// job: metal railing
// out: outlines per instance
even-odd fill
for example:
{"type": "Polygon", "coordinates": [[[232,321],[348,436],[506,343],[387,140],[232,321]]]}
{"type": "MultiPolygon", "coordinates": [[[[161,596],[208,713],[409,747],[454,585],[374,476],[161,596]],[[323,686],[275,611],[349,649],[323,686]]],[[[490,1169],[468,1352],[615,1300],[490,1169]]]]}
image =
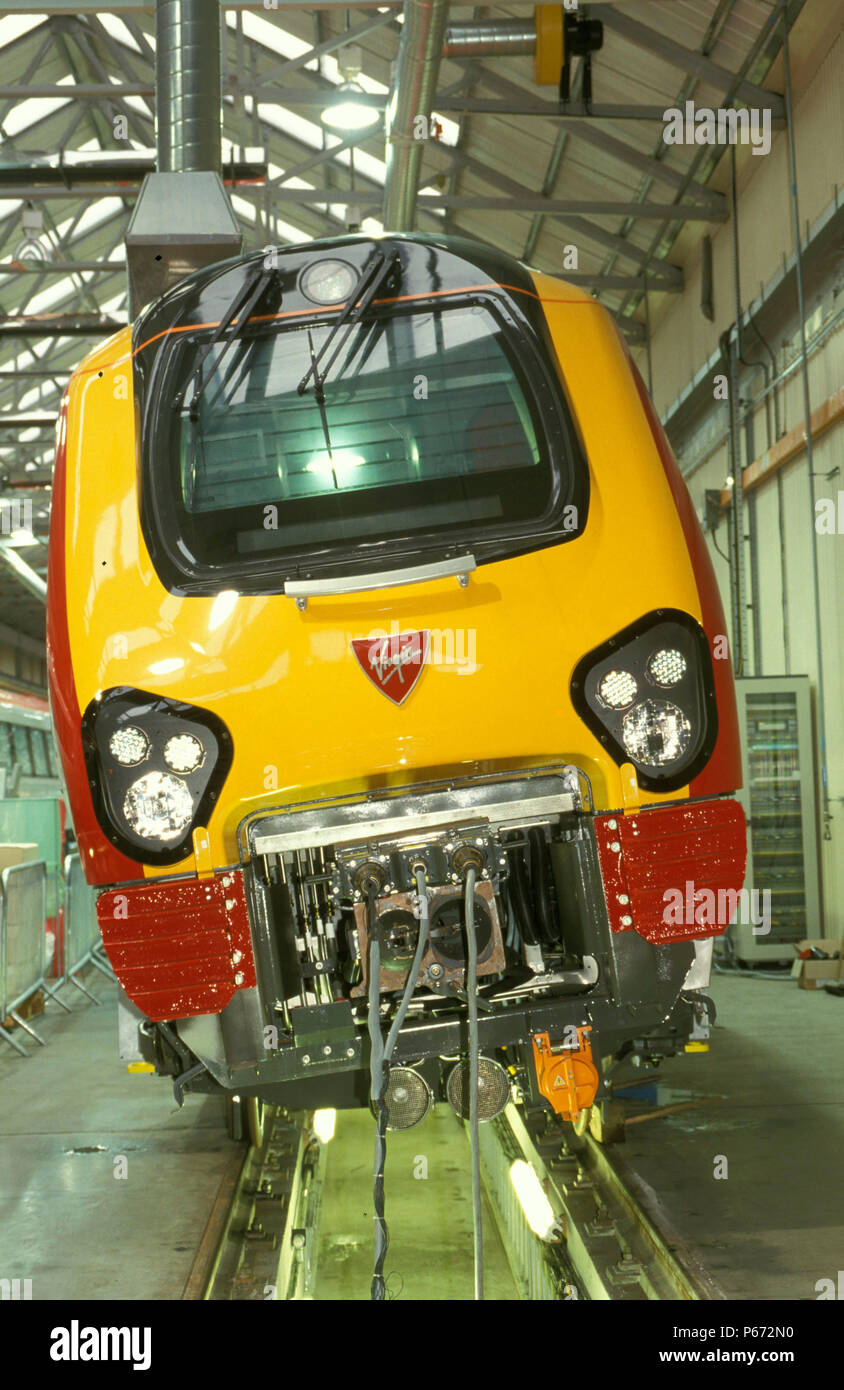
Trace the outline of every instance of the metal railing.
{"type": "Polygon", "coordinates": [[[29,1055],[20,1042],[1,1025],[9,1018],[42,1045],[45,1041],[17,1010],[37,989],[45,987],[46,962],[46,891],[47,869],[43,859],[9,866],[0,873],[0,1036],[23,1056],[29,1055]]]}
{"type": "Polygon", "coordinates": [[[65,892],[64,947],[64,971],[61,983],[71,983],[97,1005],[102,1001],[76,976],[87,965],[92,965],[110,980],[115,978],[104,956],[104,952],[96,910],[97,890],[85,882],[80,856],[75,852],[65,856],[64,867],[65,892]]]}

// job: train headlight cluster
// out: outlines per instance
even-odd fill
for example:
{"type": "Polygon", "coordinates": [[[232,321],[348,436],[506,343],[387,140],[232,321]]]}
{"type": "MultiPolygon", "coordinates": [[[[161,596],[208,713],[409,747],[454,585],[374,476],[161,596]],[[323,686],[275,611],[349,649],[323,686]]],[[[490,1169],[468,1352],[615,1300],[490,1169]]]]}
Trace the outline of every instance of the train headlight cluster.
{"type": "Polygon", "coordinates": [[[657,610],[630,626],[581,659],[571,682],[572,700],[579,714],[617,763],[633,762],[641,785],[647,790],[672,791],[690,781],[710,757],[717,735],[717,711],[712,665],[705,632],[690,616],[677,610],[657,610]]]}
{"type": "Polygon", "coordinates": [[[97,815],[104,832],[125,854],[144,863],[175,863],[191,852],[191,831],[197,826],[206,826],[232,761],[232,741],[220,718],[201,708],[121,686],[105,692],[88,707],[82,722],[83,744],[97,815]]]}

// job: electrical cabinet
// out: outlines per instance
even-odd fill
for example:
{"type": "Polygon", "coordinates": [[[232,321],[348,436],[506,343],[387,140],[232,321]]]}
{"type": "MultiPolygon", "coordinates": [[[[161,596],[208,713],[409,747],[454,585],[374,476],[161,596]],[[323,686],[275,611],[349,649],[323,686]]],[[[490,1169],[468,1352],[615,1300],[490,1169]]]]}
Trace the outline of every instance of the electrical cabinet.
{"type": "Polygon", "coordinates": [[[746,891],[735,925],[728,927],[737,957],[749,963],[793,958],[793,942],[825,935],[821,918],[814,746],[809,677],[803,676],[738,678],[736,685],[742,752],[744,788],[738,795],[748,821],[748,851],[746,891]],[[770,907],[770,930],[763,934],[755,921],[770,907]]]}

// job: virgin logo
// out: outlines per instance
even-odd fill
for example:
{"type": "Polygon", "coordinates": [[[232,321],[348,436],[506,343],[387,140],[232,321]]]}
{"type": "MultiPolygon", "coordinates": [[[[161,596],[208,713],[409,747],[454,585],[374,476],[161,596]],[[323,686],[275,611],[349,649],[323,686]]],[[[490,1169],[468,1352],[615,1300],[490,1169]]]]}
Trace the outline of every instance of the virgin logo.
{"type": "Polygon", "coordinates": [[[430,633],[426,630],[369,638],[352,639],[351,644],[354,656],[367,678],[396,705],[403,704],[418,680],[428,656],[430,633]]]}

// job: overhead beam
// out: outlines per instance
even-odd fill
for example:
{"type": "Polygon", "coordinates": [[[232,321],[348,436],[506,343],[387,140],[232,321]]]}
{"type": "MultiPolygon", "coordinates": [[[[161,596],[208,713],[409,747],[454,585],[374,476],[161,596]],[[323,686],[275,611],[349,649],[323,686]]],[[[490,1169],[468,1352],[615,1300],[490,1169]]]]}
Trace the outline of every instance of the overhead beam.
{"type": "MultiPolygon", "coordinates": [[[[653,121],[663,125],[666,105],[641,105],[621,103],[588,103],[571,101],[561,108],[558,101],[531,97],[527,92],[521,97],[485,98],[437,93],[432,102],[432,109],[438,114],[459,113],[480,113],[544,118],[555,121],[613,119],[629,119],[653,121]]],[[[283,88],[258,86],[250,93],[256,101],[292,108],[326,105],[326,90],[301,87],[283,88]]],[[[387,97],[376,94],[365,94],[355,101],[378,110],[384,109],[387,97]]],[[[784,118],[772,111],[772,121],[775,126],[783,123],[784,118]]]]}
{"type": "Polygon", "coordinates": [[[25,263],[20,262],[8,263],[0,263],[0,274],[11,277],[28,274],[41,274],[60,273],[65,274],[83,271],[93,273],[108,273],[126,269],[125,261],[108,262],[90,261],[46,261],[25,263]]]}
{"type": "MultiPolygon", "coordinates": [[[[0,197],[4,196],[8,186],[14,187],[22,177],[30,180],[34,192],[53,187],[77,188],[111,179],[118,189],[128,184],[140,184],[146,174],[156,172],[156,163],[153,158],[128,157],[109,160],[92,160],[71,164],[25,166],[16,164],[0,168],[0,197]]],[[[223,172],[229,183],[263,180],[268,169],[265,162],[243,161],[231,161],[224,164],[223,172]]]]}
{"type": "MultiPolygon", "coordinates": [[[[565,226],[581,235],[584,240],[606,245],[626,257],[635,261],[643,267],[647,266],[655,287],[682,289],[684,281],[682,268],[657,259],[649,263],[646,253],[630,243],[583,218],[546,213],[550,220],[565,226]]],[[[526,186],[460,150],[456,149],[452,151],[455,167],[468,170],[518,199],[527,196],[531,196],[531,191],[526,186]]]]}
{"type": "Polygon", "coordinates": [[[600,19],[610,30],[651,54],[655,54],[686,72],[691,72],[722,91],[732,93],[747,104],[770,109],[773,115],[784,118],[785,106],[783,96],[769,92],[747,79],[736,81],[738,74],[716,63],[699,51],[688,49],[663,33],[648,26],[610,4],[590,4],[590,18],[600,19]]]}
{"type": "Polygon", "coordinates": [[[4,562],[24,587],[35,596],[43,601],[46,599],[47,586],[45,580],[25,561],[19,556],[14,548],[0,542],[0,561],[4,562]]]}
{"type": "MultiPolygon", "coordinates": [[[[591,122],[578,121],[571,128],[571,133],[575,139],[589,143],[609,154],[627,167],[635,167],[657,179],[680,188],[711,203],[726,206],[726,199],[724,195],[704,184],[689,180],[683,172],[619,139],[608,131],[591,122]]],[[[516,83],[489,69],[485,69],[483,75],[484,84],[503,99],[519,103],[524,97],[524,92],[516,83]]]]}
{"type": "Polygon", "coordinates": [[[32,413],[20,414],[0,412],[0,429],[55,428],[57,417],[54,413],[50,415],[32,413]]]}
{"type": "Polygon", "coordinates": [[[8,336],[35,337],[54,336],[58,337],[71,336],[106,336],[119,331],[128,325],[112,319],[96,318],[92,315],[45,315],[22,317],[8,316],[0,318],[0,335],[8,336]]]}
{"type": "MultiPolygon", "coordinates": [[[[480,209],[519,213],[536,211],[617,216],[635,216],[639,218],[716,221],[726,221],[726,209],[687,204],[656,204],[591,200],[570,200],[525,196],[519,198],[478,195],[419,195],[418,207],[430,209],[480,209]]],[[[371,205],[380,201],[375,193],[333,189],[280,189],[276,190],[275,197],[283,202],[323,203],[371,205]]]]}

